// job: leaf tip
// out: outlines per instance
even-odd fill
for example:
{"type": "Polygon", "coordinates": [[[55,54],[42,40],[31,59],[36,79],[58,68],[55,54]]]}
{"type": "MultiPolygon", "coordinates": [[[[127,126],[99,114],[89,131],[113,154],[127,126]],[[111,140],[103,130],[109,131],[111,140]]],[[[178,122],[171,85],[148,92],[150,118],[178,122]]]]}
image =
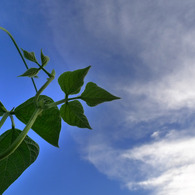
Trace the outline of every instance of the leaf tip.
{"type": "Polygon", "coordinates": [[[119,97],[115,96],[115,99],[121,99],[123,98],[119,97]]]}
{"type": "Polygon", "coordinates": [[[93,130],[89,123],[88,124],[86,127],[87,128],[90,130],[93,130]]]}

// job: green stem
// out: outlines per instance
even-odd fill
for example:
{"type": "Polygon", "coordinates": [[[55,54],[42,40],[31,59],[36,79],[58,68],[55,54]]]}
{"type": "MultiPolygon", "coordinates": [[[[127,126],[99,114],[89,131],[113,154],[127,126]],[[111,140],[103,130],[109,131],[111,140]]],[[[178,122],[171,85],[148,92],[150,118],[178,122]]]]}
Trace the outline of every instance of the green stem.
{"type": "Polygon", "coordinates": [[[81,99],[81,96],[76,96],[78,97],[68,98],[68,101],[71,100],[77,99],[81,99]]]}
{"type": "Polygon", "coordinates": [[[41,69],[50,77],[51,77],[51,74],[42,66],[37,62],[36,63],[39,67],[41,69]]]}
{"type": "Polygon", "coordinates": [[[13,115],[10,115],[10,117],[12,125],[12,129],[15,129],[15,125],[13,115]]]}
{"type": "Polygon", "coordinates": [[[46,83],[41,87],[35,96],[34,102],[35,100],[36,106],[38,103],[38,99],[40,95],[43,91],[52,81],[55,77],[55,70],[54,72],[52,71],[54,73],[49,74],[51,75],[48,79],[46,83]]]}
{"type": "Polygon", "coordinates": [[[60,100],[52,103],[46,104],[46,109],[54,107],[58,105],[66,102],[67,101],[66,97],[65,99],[60,100]]]}
{"type": "Polygon", "coordinates": [[[34,112],[29,121],[22,132],[19,135],[11,145],[4,152],[0,153],[0,161],[4,159],[13,153],[19,146],[25,138],[29,130],[30,130],[38,116],[42,111],[42,109],[41,108],[37,108],[34,112]]]}
{"type": "Polygon", "coordinates": [[[51,103],[50,103],[46,105],[46,109],[57,106],[57,105],[68,102],[70,100],[80,99],[81,96],[76,96],[78,97],[69,98],[65,98],[61,100],[51,103]]]}
{"type": "Polygon", "coordinates": [[[6,120],[10,115],[10,112],[6,112],[3,116],[0,122],[0,128],[1,128],[6,120]]]}
{"type": "MultiPolygon", "coordinates": [[[[0,27],[0,29],[7,33],[13,42],[16,48],[19,53],[20,57],[21,57],[26,68],[29,69],[27,64],[18,46],[12,35],[9,33],[10,32],[5,29],[6,28],[0,27]]],[[[31,78],[33,84],[36,92],[37,92],[37,88],[33,78],[31,78]]]]}

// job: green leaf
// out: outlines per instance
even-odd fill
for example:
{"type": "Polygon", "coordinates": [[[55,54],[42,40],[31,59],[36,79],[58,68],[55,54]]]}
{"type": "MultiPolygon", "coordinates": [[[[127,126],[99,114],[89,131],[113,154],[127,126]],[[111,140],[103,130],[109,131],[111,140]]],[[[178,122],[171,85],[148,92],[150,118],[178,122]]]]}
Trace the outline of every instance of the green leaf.
{"type": "Polygon", "coordinates": [[[84,116],[84,111],[81,103],[77,100],[69,102],[68,102],[62,105],[60,109],[60,112],[61,116],[65,122],[72,126],[76,126],[82,128],[86,128],[93,129],[90,126],[88,121],[85,115],[84,116]]]}
{"type": "Polygon", "coordinates": [[[118,99],[120,99],[120,98],[113,95],[108,92],[102,88],[98,86],[94,83],[93,82],[89,82],[89,84],[88,82],[84,91],[81,95],[80,98],[86,102],[87,104],[88,105],[92,107],[104,102],[110,101],[118,99]]]}
{"type": "Polygon", "coordinates": [[[40,69],[38,68],[31,68],[26,71],[26,72],[19,76],[20,77],[32,77],[30,78],[34,77],[37,77],[38,72],[39,74],[40,69]]]}
{"type": "MultiPolygon", "coordinates": [[[[58,141],[61,128],[61,121],[60,112],[57,106],[50,108],[43,111],[41,115],[37,118],[33,126],[32,127],[33,130],[49,143],[57,147],[58,147],[58,141]]],[[[14,112],[17,118],[24,123],[27,124],[29,120],[34,112],[36,107],[34,103],[34,97],[33,97],[17,107],[14,112]]],[[[42,94],[39,98],[39,102],[40,101],[44,100],[46,103],[50,103],[54,102],[52,99],[47,96],[43,95],[42,94]]]]}
{"type": "MultiPolygon", "coordinates": [[[[0,161],[0,194],[1,194],[19,177],[36,159],[39,153],[39,147],[37,143],[33,141],[30,137],[26,136],[22,143],[21,144],[11,155],[4,159],[0,161]]],[[[0,152],[2,152],[8,148],[21,132],[20,130],[16,129],[12,129],[7,131],[0,136],[0,152]]]]}
{"type": "Polygon", "coordinates": [[[91,66],[89,66],[83,69],[79,69],[74,71],[69,71],[65,72],[59,76],[61,77],[58,78],[58,82],[62,90],[63,91],[64,91],[66,95],[75,94],[79,93],[81,88],[84,83],[84,79],[91,66]]]}
{"type": "Polygon", "coordinates": [[[49,57],[44,55],[41,49],[41,57],[42,67],[46,66],[50,59],[49,58],[49,57]]]}
{"type": "Polygon", "coordinates": [[[25,50],[22,49],[24,57],[29,60],[33,62],[37,63],[37,58],[36,60],[35,53],[33,52],[29,52],[25,50]]]}
{"type": "Polygon", "coordinates": [[[6,109],[0,100],[0,116],[3,116],[4,113],[8,111],[6,109]]]}

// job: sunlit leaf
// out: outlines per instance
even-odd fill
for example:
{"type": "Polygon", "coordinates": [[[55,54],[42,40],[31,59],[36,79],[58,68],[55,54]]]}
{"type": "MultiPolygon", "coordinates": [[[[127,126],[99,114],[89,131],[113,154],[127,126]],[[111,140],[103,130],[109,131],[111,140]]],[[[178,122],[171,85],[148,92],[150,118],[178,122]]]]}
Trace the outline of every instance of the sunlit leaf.
{"type": "Polygon", "coordinates": [[[92,107],[104,102],[110,101],[118,99],[120,99],[120,98],[113,95],[102,88],[98,86],[94,83],[92,82],[88,82],[90,83],[87,83],[86,87],[83,93],[81,94],[80,98],[86,102],[87,104],[88,105],[92,107]]]}
{"type": "Polygon", "coordinates": [[[61,106],[60,111],[61,116],[65,122],[72,126],[76,126],[82,128],[87,128],[91,129],[91,128],[87,119],[85,115],[84,116],[84,111],[81,103],[77,100],[76,100],[74,101],[73,101],[66,103],[61,106]]]}
{"type": "Polygon", "coordinates": [[[89,66],[83,69],[79,69],[74,71],[69,71],[65,72],[59,76],[61,77],[58,78],[58,82],[63,92],[64,91],[66,95],[74,94],[78,94],[81,88],[84,83],[84,79],[89,70],[91,66],[89,66]]]}
{"type": "MultiPolygon", "coordinates": [[[[22,143],[21,144],[11,155],[4,159],[0,161],[0,194],[1,194],[19,177],[36,159],[39,153],[39,147],[37,143],[33,141],[30,137],[26,136],[22,143]]],[[[17,137],[21,131],[16,129],[12,130],[12,129],[7,131],[0,136],[0,152],[2,152],[6,150],[17,137]]]]}
{"type": "MultiPolygon", "coordinates": [[[[60,112],[57,106],[50,108],[43,111],[41,115],[39,115],[32,127],[33,130],[38,134],[45,140],[49,143],[57,147],[58,147],[58,141],[61,128],[61,121],[60,112]]],[[[36,107],[34,102],[34,98],[31,98],[25,102],[17,107],[14,112],[15,112],[16,117],[24,123],[27,124],[35,110],[36,107]]],[[[40,101],[43,100],[48,103],[50,103],[54,102],[52,99],[47,96],[43,95],[42,94],[39,98],[40,101]]]]}

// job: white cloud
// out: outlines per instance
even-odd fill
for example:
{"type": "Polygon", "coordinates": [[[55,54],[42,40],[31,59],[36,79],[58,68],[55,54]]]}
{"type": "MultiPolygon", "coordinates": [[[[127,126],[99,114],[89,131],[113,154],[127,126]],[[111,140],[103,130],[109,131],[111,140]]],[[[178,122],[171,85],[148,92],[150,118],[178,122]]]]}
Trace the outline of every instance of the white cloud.
{"type": "Polygon", "coordinates": [[[56,1],[46,5],[48,9],[47,14],[53,30],[56,47],[66,59],[65,51],[70,53],[81,47],[85,46],[86,53],[94,49],[93,55],[105,59],[109,54],[111,59],[116,53],[120,57],[121,61],[116,72],[121,72],[122,76],[117,80],[114,72],[111,84],[117,88],[122,97],[119,109],[114,112],[117,116],[115,121],[117,128],[105,132],[105,125],[97,122],[98,129],[94,136],[90,135],[84,142],[79,140],[85,152],[85,157],[100,171],[110,177],[118,180],[131,190],[137,188],[152,189],[155,195],[195,194],[194,186],[192,182],[195,174],[195,146],[194,129],[180,130],[194,124],[192,120],[195,109],[195,59],[194,55],[195,45],[195,28],[194,23],[195,13],[194,9],[195,5],[194,0],[185,1],[181,0],[166,1],[162,0],[142,1],[121,1],[109,0],[105,1],[82,0],[70,11],[70,5],[60,4],[56,1]],[[148,143],[129,149],[124,150],[117,146],[113,147],[117,141],[132,137],[130,141],[134,138],[143,138],[148,132],[152,133],[150,138],[156,138],[152,143],[148,143]],[[133,72],[136,76],[132,79],[126,72],[133,72]],[[177,125],[175,130],[168,125],[173,123],[177,125]],[[76,49],[72,41],[76,39],[78,43],[76,49]],[[138,59],[138,63],[132,60],[132,56],[138,59]],[[161,137],[168,132],[166,138],[161,137]],[[73,32],[68,35],[67,31],[73,32]],[[69,47],[68,52],[65,46],[69,47]],[[71,12],[75,12],[74,17],[71,12]]]}
{"type": "MultiPolygon", "coordinates": [[[[130,135],[134,134],[135,138],[139,134],[145,135],[146,128],[142,128],[142,133],[136,128],[131,134],[129,129],[134,122],[138,124],[144,121],[150,124],[151,133],[158,130],[158,134],[153,134],[157,140],[151,144],[146,144],[127,150],[123,150],[118,147],[111,147],[104,143],[111,142],[112,137],[104,136],[105,132],[100,132],[104,139],[91,142],[87,145],[83,145],[86,150],[86,159],[90,161],[100,171],[110,177],[118,180],[131,190],[139,188],[152,190],[155,195],[165,195],[169,194],[174,195],[186,194],[190,195],[195,194],[195,186],[192,181],[195,179],[195,155],[193,151],[195,148],[195,139],[185,135],[183,139],[181,130],[175,139],[166,138],[162,139],[161,136],[162,129],[156,129],[155,122],[162,126],[173,122],[180,125],[186,122],[195,109],[195,92],[194,88],[195,84],[195,60],[193,52],[195,48],[195,29],[191,22],[191,17],[195,17],[191,7],[195,3],[192,1],[178,1],[165,2],[163,1],[153,2],[147,5],[142,2],[135,1],[130,3],[126,1],[120,1],[117,12],[112,11],[116,5],[113,1],[106,1],[106,4],[97,4],[90,3],[90,9],[87,9],[84,19],[86,25],[92,34],[105,40],[112,36],[113,42],[108,44],[118,44],[121,49],[121,55],[130,56],[135,48],[136,56],[142,61],[142,65],[137,64],[138,68],[137,75],[142,74],[144,79],[140,77],[135,81],[130,80],[126,85],[119,81],[118,90],[124,85],[124,97],[121,105],[124,109],[120,116],[125,117],[127,122],[126,129],[122,129],[119,134],[117,129],[113,133],[120,137],[126,138],[130,135]]],[[[129,60],[129,68],[131,68],[131,59],[125,58],[125,60],[129,60]]],[[[175,131],[171,131],[167,126],[169,132],[175,135],[175,131]]],[[[191,134],[192,129],[183,134],[191,134]]]]}
{"type": "MultiPolygon", "coordinates": [[[[137,183],[137,185],[143,188],[147,188],[155,189],[154,192],[155,195],[165,195],[169,194],[174,195],[181,195],[185,194],[192,195],[195,193],[195,188],[193,180],[194,179],[195,169],[195,165],[193,164],[191,165],[185,166],[174,169],[166,172],[162,175],[156,178],[152,178],[146,181],[141,182],[137,183]]],[[[130,188],[132,185],[133,184],[130,184],[130,188]]]]}
{"type": "Polygon", "coordinates": [[[119,180],[125,186],[131,190],[140,189],[149,189],[153,191],[155,195],[165,195],[169,194],[174,195],[181,195],[185,194],[192,195],[195,193],[194,178],[195,180],[195,153],[193,152],[195,149],[195,138],[184,137],[186,138],[172,139],[174,138],[166,138],[160,141],[157,141],[150,144],[144,144],[134,148],[126,150],[118,149],[108,146],[102,145],[90,145],[87,149],[86,159],[92,163],[98,170],[105,174],[110,178],[119,180]]]}

